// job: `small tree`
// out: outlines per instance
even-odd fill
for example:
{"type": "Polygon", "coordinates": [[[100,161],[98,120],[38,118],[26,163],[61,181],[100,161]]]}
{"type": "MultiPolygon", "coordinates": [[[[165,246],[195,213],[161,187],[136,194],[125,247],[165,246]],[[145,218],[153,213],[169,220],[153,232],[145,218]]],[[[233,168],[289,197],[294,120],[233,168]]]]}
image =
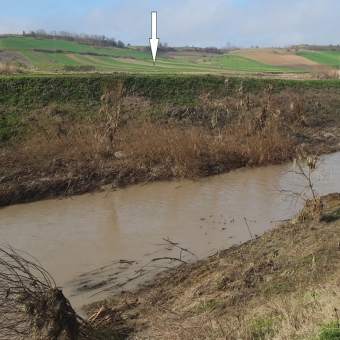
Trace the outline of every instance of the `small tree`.
{"type": "Polygon", "coordinates": [[[107,87],[105,88],[104,93],[101,98],[102,105],[99,113],[105,113],[107,121],[106,122],[106,134],[109,140],[110,147],[113,152],[114,150],[114,137],[120,121],[120,116],[121,104],[123,99],[123,95],[125,91],[124,84],[123,82],[118,82],[115,86],[107,87]]]}
{"type": "Polygon", "coordinates": [[[119,39],[117,44],[119,48],[124,48],[125,46],[125,44],[120,40],[119,39]]]}
{"type": "Polygon", "coordinates": [[[317,220],[321,220],[323,216],[323,205],[321,197],[317,193],[315,187],[315,183],[319,181],[321,178],[314,179],[314,175],[319,168],[320,164],[316,156],[308,156],[306,159],[307,170],[303,167],[300,160],[295,159],[294,161],[292,173],[303,179],[305,183],[288,190],[286,189],[279,189],[279,192],[285,196],[284,200],[285,199],[289,198],[296,202],[300,201],[304,202],[304,206],[298,218],[299,220],[304,221],[309,218],[317,220]],[[302,189],[299,191],[294,188],[300,187],[302,189]]]}

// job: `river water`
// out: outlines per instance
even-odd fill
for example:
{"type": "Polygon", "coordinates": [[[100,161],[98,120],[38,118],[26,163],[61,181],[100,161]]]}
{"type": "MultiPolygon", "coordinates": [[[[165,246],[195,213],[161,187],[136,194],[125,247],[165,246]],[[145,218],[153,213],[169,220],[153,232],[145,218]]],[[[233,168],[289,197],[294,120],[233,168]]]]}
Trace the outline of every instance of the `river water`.
{"type": "MultiPolygon", "coordinates": [[[[201,258],[217,251],[248,240],[250,236],[255,237],[274,227],[282,220],[290,218],[301,208],[301,203],[289,200],[282,200],[285,196],[278,194],[278,188],[291,189],[298,192],[304,183],[303,178],[292,173],[292,164],[277,166],[270,166],[252,169],[240,169],[223,175],[204,178],[196,181],[191,180],[163,182],[133,186],[118,190],[11,206],[0,209],[0,245],[8,244],[37,258],[45,269],[49,272],[78,311],[83,304],[103,299],[113,292],[128,288],[145,281],[148,276],[137,276],[142,273],[148,275],[162,267],[178,264],[182,261],[191,261],[195,259],[192,253],[201,258]],[[175,258],[174,262],[164,258],[175,258]],[[169,241],[179,244],[173,246],[169,241]],[[179,248],[187,249],[190,253],[179,248]]],[[[321,166],[314,174],[315,188],[320,195],[340,191],[340,152],[324,157],[321,166]]]]}

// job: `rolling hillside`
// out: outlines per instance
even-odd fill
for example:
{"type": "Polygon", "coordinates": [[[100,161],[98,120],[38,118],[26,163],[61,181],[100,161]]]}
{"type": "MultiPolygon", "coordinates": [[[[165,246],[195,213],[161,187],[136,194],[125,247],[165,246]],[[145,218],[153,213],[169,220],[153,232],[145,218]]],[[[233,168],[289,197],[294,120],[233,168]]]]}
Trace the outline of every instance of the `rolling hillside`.
{"type": "Polygon", "coordinates": [[[10,36],[0,38],[0,49],[5,52],[15,54],[14,60],[22,62],[30,69],[41,71],[51,71],[56,70],[61,71],[66,69],[77,71],[81,67],[88,66],[87,70],[93,70],[109,72],[164,73],[162,72],[171,73],[208,73],[241,72],[249,73],[260,72],[276,73],[297,72],[302,72],[300,68],[290,67],[274,66],[241,56],[228,54],[204,57],[200,54],[197,54],[197,59],[193,58],[176,58],[172,55],[162,54],[158,53],[156,65],[153,64],[150,53],[144,52],[143,48],[137,47],[116,48],[112,47],[100,48],[68,41],[27,37],[17,37],[10,36]]]}
{"type": "Polygon", "coordinates": [[[340,51],[302,51],[298,54],[301,56],[317,63],[334,67],[339,68],[340,66],[340,51]]]}

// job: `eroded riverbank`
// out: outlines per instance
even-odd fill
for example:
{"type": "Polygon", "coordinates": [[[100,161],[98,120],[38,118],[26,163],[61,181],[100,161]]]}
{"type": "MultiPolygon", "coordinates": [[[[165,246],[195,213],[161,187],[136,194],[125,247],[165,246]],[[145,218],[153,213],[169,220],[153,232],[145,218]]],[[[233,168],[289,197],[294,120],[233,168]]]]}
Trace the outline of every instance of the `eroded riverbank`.
{"type": "MultiPolygon", "coordinates": [[[[101,99],[91,94],[88,100],[89,114],[83,113],[84,107],[79,108],[79,112],[73,107],[51,102],[47,104],[43,102],[24,113],[13,114],[19,107],[6,107],[0,133],[8,139],[1,142],[0,165],[0,206],[33,201],[53,197],[68,196],[110,188],[124,187],[136,183],[182,178],[193,178],[222,173],[241,167],[283,163],[298,157],[333,152],[340,149],[340,117],[338,110],[340,97],[337,82],[292,82],[282,83],[278,80],[244,79],[227,79],[219,77],[196,77],[202,84],[193,83],[193,78],[179,77],[183,92],[175,91],[170,79],[144,79],[143,88],[152,80],[158,86],[160,80],[165,81],[167,85],[159,90],[159,98],[152,93],[147,96],[134,92],[130,79],[118,79],[104,86],[101,99]]],[[[48,87],[51,96],[57,90],[48,87]]],[[[85,81],[77,79],[82,86],[85,81]]],[[[137,76],[136,87],[140,80],[137,76]]]]}
{"type": "Polygon", "coordinates": [[[120,294],[110,301],[101,302],[87,307],[89,314],[93,314],[98,326],[110,327],[114,332],[130,339],[242,339],[267,338],[278,339],[309,338],[324,339],[327,334],[338,335],[340,332],[338,320],[337,307],[340,303],[339,274],[340,263],[339,259],[340,205],[340,194],[333,194],[322,198],[324,205],[323,218],[320,223],[309,218],[304,221],[289,221],[266,233],[261,237],[237,248],[220,251],[215,255],[188,266],[183,265],[175,271],[164,273],[152,282],[133,291],[120,294]]]}

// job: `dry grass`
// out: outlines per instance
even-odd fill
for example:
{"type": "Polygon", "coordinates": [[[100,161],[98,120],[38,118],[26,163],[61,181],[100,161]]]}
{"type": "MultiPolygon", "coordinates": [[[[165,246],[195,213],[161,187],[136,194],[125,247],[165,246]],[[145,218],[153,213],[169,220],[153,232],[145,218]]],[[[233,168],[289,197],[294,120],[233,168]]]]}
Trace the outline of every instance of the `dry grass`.
{"type": "Polygon", "coordinates": [[[310,72],[313,78],[318,79],[339,79],[339,73],[340,71],[336,68],[329,66],[325,65],[321,65],[317,67],[316,67],[310,72]]]}
{"type": "Polygon", "coordinates": [[[215,171],[230,169],[249,164],[265,164],[271,162],[279,162],[287,158],[289,151],[289,145],[277,131],[271,131],[267,134],[255,133],[245,137],[244,129],[235,126],[217,133],[206,128],[198,127],[184,127],[175,123],[169,126],[164,126],[147,122],[136,122],[122,131],[120,135],[120,142],[124,148],[138,163],[142,162],[161,166],[171,172],[172,176],[185,177],[193,177],[208,174],[215,171]]]}
{"type": "MultiPolygon", "coordinates": [[[[143,98],[131,96],[124,96],[123,84],[118,84],[115,88],[106,90],[102,98],[102,110],[97,116],[83,117],[68,113],[52,103],[26,117],[22,123],[30,134],[23,141],[11,140],[8,144],[3,143],[0,155],[0,206],[61,195],[71,195],[96,190],[108,185],[112,187],[123,186],[144,181],[164,180],[176,177],[196,177],[221,173],[244,166],[251,166],[280,163],[293,159],[297,153],[296,145],[303,143],[300,153],[305,154],[327,152],[326,145],[312,136],[319,127],[321,118],[306,114],[307,105],[314,105],[318,113],[320,103],[313,104],[312,99],[288,90],[274,95],[272,87],[267,87],[260,95],[244,94],[241,86],[237,97],[230,98],[212,99],[209,93],[202,95],[197,108],[184,108],[171,104],[164,106],[164,111],[156,115],[153,111],[152,104],[143,98]]],[[[334,150],[337,144],[335,140],[325,142],[332,145],[329,150],[334,150]]],[[[323,128],[328,129],[324,122],[323,128]]]]}
{"type": "Polygon", "coordinates": [[[26,198],[31,199],[43,193],[47,196],[57,194],[58,188],[69,194],[75,193],[79,190],[90,190],[114,182],[114,186],[149,180],[159,180],[177,177],[195,177],[224,172],[231,169],[247,165],[257,165],[282,162],[292,157],[292,146],[280,133],[278,128],[274,128],[268,123],[268,129],[260,129],[245,121],[218,130],[207,127],[185,126],[177,122],[166,124],[153,123],[143,118],[130,120],[118,129],[107,125],[107,119],[101,116],[82,118],[70,117],[59,112],[53,104],[42,111],[28,117],[25,122],[30,125],[31,137],[21,142],[16,142],[4,147],[0,156],[2,165],[0,171],[3,199],[24,200],[23,186],[28,193],[26,198]],[[15,190],[17,185],[21,185],[20,190],[15,190]]]}
{"type": "Polygon", "coordinates": [[[285,295],[274,296],[268,300],[256,301],[260,305],[238,306],[237,310],[226,310],[223,316],[208,310],[204,313],[183,319],[183,315],[176,316],[160,310],[152,312],[152,317],[146,323],[148,328],[130,339],[183,339],[187,340],[208,339],[248,340],[261,339],[286,340],[297,339],[317,339],[322,324],[327,324],[337,320],[336,309],[340,302],[340,291],[338,285],[327,287],[320,287],[308,292],[289,293],[285,295]]]}
{"type": "Polygon", "coordinates": [[[22,69],[18,66],[14,64],[9,62],[4,62],[6,63],[0,63],[0,74],[10,74],[23,73],[22,69]]]}

